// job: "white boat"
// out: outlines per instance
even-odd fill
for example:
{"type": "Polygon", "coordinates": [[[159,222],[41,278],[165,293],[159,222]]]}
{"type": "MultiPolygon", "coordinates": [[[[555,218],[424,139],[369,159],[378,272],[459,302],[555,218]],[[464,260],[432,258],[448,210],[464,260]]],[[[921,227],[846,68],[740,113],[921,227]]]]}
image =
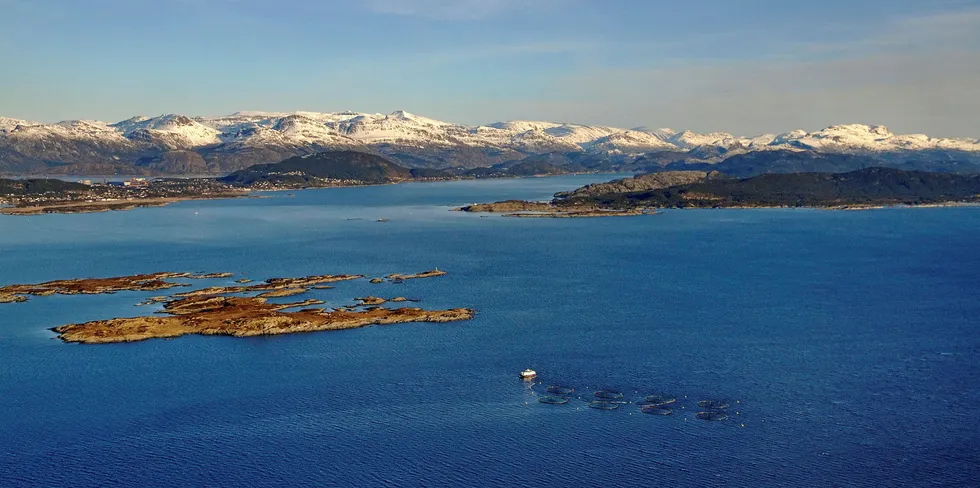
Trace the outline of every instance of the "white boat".
{"type": "Polygon", "coordinates": [[[527,380],[532,379],[536,377],[536,372],[533,370],[528,368],[521,372],[520,375],[521,379],[523,379],[527,380]]]}

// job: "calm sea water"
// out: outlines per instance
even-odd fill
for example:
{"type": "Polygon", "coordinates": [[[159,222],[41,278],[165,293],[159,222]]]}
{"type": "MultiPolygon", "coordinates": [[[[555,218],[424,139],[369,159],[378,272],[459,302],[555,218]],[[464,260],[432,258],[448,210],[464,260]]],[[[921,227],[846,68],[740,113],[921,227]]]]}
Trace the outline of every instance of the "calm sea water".
{"type": "Polygon", "coordinates": [[[539,198],[609,176],[574,177],[406,185],[268,194],[269,198],[185,203],[130,212],[0,219],[0,283],[29,283],[52,279],[162,271],[232,271],[256,279],[326,273],[389,274],[444,268],[450,275],[398,285],[351,282],[311,294],[336,305],[370,294],[421,298],[423,307],[471,307],[480,311],[475,321],[444,324],[409,324],[261,338],[192,337],[103,346],[63,345],[47,328],[60,324],[140,314],[134,304],[151,293],[32,298],[28,303],[0,305],[0,486],[559,486],[975,486],[980,484],[980,324],[980,208],[904,209],[858,212],[783,210],[674,211],[634,218],[522,220],[448,212],[451,205],[508,198],[539,198]],[[581,398],[556,407],[535,402],[547,384],[567,384],[586,399],[597,388],[616,388],[634,401],[649,393],[670,392],[680,398],[671,417],[647,416],[628,403],[615,412],[589,409],[581,398]],[[729,421],[696,421],[696,400],[730,398],[729,421]],[[524,367],[537,369],[541,383],[530,387],[515,378],[524,367]]]}

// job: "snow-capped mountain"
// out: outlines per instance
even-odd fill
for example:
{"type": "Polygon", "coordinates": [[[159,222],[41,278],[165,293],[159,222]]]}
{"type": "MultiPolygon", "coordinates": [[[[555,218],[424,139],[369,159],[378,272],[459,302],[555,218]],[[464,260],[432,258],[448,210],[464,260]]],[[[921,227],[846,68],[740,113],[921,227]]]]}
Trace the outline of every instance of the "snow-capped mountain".
{"type": "Polygon", "coordinates": [[[173,114],[168,114],[157,117],[151,118],[139,116],[116,123],[112,125],[126,137],[133,140],[158,141],[169,146],[179,148],[191,148],[217,144],[221,142],[219,137],[220,131],[202,124],[186,116],[173,114]]]}
{"type": "Polygon", "coordinates": [[[624,131],[615,132],[583,144],[584,148],[594,151],[599,151],[625,153],[631,154],[661,151],[674,150],[678,149],[678,147],[657,135],[644,132],[629,130],[624,131]]]}
{"type": "Polygon", "coordinates": [[[294,112],[240,112],[225,116],[191,117],[172,113],[153,117],[138,116],[115,123],[81,120],[44,124],[0,116],[0,171],[79,171],[129,165],[167,172],[171,161],[179,160],[197,169],[216,173],[232,171],[249,165],[334,148],[353,149],[384,154],[410,167],[478,167],[520,160],[531,156],[553,153],[582,153],[597,161],[603,158],[623,162],[654,153],[686,153],[687,159],[711,163],[732,155],[765,150],[803,150],[827,153],[870,155],[883,158],[969,160],[980,162],[980,140],[932,138],[923,134],[895,135],[885,127],[855,124],[833,126],[813,133],[801,130],[745,138],[726,133],[699,133],[669,129],[621,128],[537,121],[513,121],[471,126],[449,123],[397,110],[389,114],[294,112]]]}
{"type": "Polygon", "coordinates": [[[946,150],[974,152],[980,149],[980,141],[967,139],[932,138],[923,134],[895,135],[883,126],[873,126],[858,124],[832,126],[816,132],[795,131],[777,136],[770,145],[783,144],[825,152],[853,152],[858,151],[879,152],[902,151],[946,150]]]}

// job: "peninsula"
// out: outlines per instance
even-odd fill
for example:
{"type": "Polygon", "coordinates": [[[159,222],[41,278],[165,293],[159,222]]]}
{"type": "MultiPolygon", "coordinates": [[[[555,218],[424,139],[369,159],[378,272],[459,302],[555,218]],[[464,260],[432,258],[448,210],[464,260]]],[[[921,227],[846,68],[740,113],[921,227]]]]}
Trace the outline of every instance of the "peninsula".
{"type": "Polygon", "coordinates": [[[922,172],[879,167],[873,167],[844,173],[774,173],[745,178],[734,178],[718,172],[688,171],[653,173],[601,184],[588,185],[572,191],[557,193],[551,202],[532,202],[510,201],[467,206],[457,209],[470,212],[497,212],[513,215],[516,210],[524,217],[543,213],[573,216],[579,212],[586,212],[591,216],[618,215],[630,212],[638,213],[661,208],[739,208],[806,207],[835,209],[864,208],[898,205],[938,205],[980,202],[980,175],[922,172]]]}

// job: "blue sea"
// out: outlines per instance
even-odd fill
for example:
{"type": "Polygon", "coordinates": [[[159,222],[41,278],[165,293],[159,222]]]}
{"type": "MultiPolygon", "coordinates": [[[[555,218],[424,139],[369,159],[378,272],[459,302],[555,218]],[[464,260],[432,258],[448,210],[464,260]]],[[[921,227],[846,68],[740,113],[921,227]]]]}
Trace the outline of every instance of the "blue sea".
{"type": "Polygon", "coordinates": [[[612,176],[586,176],[435,183],[268,193],[262,198],[191,202],[126,212],[1,218],[0,223],[0,284],[33,283],[47,280],[170,271],[235,272],[235,278],[194,283],[198,286],[226,284],[235,279],[346,273],[376,276],[440,268],[446,277],[375,285],[363,280],[309,293],[333,306],[367,295],[416,297],[425,308],[470,307],[479,311],[471,322],[376,326],[351,330],[251,338],[193,336],[113,345],[63,344],[48,328],[64,324],[152,312],[134,304],[157,293],[121,292],[113,295],[32,297],[27,303],[0,305],[0,487],[192,486],[691,486],[980,486],[980,208],[920,208],[865,211],[767,210],[673,210],[650,216],[591,219],[516,219],[448,211],[461,204],[515,198],[536,199],[612,176]],[[670,416],[644,415],[633,402],[611,411],[587,408],[595,390],[618,389],[629,403],[660,391],[678,397],[670,416]],[[696,419],[699,399],[727,399],[728,420],[713,422],[696,419]],[[576,388],[567,405],[548,405],[537,401],[549,384],[576,388]],[[539,372],[533,385],[516,377],[527,366],[539,372]]]}

